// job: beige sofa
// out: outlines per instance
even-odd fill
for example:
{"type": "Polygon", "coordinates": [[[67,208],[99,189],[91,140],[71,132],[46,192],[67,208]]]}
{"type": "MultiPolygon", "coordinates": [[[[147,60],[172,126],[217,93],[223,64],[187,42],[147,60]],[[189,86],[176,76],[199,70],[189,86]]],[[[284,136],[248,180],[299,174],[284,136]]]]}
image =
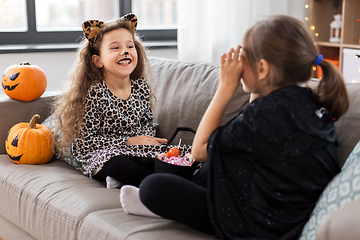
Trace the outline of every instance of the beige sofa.
{"type": "MultiPolygon", "coordinates": [[[[214,237],[201,233],[183,225],[169,220],[136,216],[126,214],[121,207],[118,189],[106,189],[103,183],[98,182],[83,175],[63,159],[55,160],[43,165],[17,165],[10,161],[5,152],[4,143],[8,130],[15,124],[19,122],[28,122],[33,114],[40,113],[42,121],[50,115],[49,106],[54,96],[60,93],[47,93],[37,100],[30,102],[21,102],[4,97],[0,99],[0,109],[1,113],[0,126],[0,235],[4,240],[23,239],[63,240],[80,239],[88,240],[111,239],[157,239],[214,239],[214,237]]],[[[159,123],[158,136],[169,138],[175,129],[179,126],[196,128],[215,91],[218,82],[219,66],[211,64],[182,62],[168,59],[150,58],[153,72],[148,78],[158,100],[154,105],[154,121],[159,123]]],[[[351,107],[347,115],[336,124],[342,144],[339,150],[339,158],[342,165],[360,138],[360,127],[359,123],[360,115],[360,85],[348,84],[351,100],[351,107]]],[[[237,114],[241,108],[248,101],[249,95],[239,89],[226,111],[223,121],[225,123],[237,114]]],[[[323,214],[321,219],[315,212],[311,219],[316,218],[315,227],[306,225],[301,239],[315,239],[315,232],[322,219],[329,214],[323,214]]],[[[176,144],[181,137],[183,143],[191,144],[193,134],[184,132],[174,140],[176,144]]],[[[329,213],[337,210],[333,207],[329,213]]]]}

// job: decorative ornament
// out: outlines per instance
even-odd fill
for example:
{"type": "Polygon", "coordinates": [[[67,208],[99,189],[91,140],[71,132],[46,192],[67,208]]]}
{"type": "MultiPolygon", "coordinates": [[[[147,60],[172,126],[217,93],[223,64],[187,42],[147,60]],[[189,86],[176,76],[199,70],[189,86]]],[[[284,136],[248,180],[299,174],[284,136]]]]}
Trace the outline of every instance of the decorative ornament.
{"type": "Polygon", "coordinates": [[[335,20],[330,23],[330,37],[329,41],[332,42],[340,42],[341,40],[341,35],[342,19],[342,15],[340,14],[336,14],[334,17],[335,20]]]}
{"type": "Polygon", "coordinates": [[[19,164],[44,164],[48,162],[52,159],[54,153],[53,149],[54,139],[53,135],[51,131],[47,126],[40,124],[36,124],[37,119],[41,117],[37,114],[31,118],[29,123],[22,122],[15,125],[9,130],[7,137],[5,141],[5,145],[6,151],[9,157],[14,163],[19,164]]]}
{"type": "Polygon", "coordinates": [[[6,69],[2,78],[2,88],[5,93],[11,98],[17,100],[26,101],[30,101],[34,100],[38,98],[45,92],[47,85],[47,78],[45,74],[41,68],[35,65],[32,65],[28,62],[24,62],[19,65],[12,65],[6,69]]]}

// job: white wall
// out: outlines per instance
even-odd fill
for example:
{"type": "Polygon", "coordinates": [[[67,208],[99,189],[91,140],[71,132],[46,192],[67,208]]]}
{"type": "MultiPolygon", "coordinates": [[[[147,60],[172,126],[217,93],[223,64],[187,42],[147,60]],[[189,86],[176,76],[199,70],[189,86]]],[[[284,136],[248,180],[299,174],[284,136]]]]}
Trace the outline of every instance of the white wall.
{"type": "MultiPolygon", "coordinates": [[[[72,65],[75,60],[75,52],[40,52],[38,53],[24,53],[4,54],[0,54],[0,72],[4,73],[7,67],[15,64],[19,64],[22,62],[30,61],[30,64],[39,66],[45,73],[48,81],[48,85],[46,91],[54,91],[61,90],[61,87],[72,65]]],[[[148,56],[161,57],[172,59],[177,59],[177,49],[171,48],[166,48],[164,49],[152,49],[147,52],[148,56]]],[[[4,92],[0,90],[0,97],[7,96],[4,92]]]]}

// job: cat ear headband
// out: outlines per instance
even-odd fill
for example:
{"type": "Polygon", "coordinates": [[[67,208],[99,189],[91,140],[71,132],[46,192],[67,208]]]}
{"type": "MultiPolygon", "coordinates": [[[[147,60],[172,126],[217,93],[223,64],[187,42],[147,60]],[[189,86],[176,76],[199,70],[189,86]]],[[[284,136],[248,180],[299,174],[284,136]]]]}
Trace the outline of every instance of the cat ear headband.
{"type": "MultiPolygon", "coordinates": [[[[89,20],[84,22],[83,22],[82,26],[84,35],[88,40],[91,46],[93,46],[100,32],[102,26],[104,22],[99,20],[89,20]]],[[[137,26],[137,18],[135,14],[130,13],[130,14],[125,15],[118,20],[121,21],[126,21],[130,23],[130,31],[133,32],[136,30],[137,26]]]]}

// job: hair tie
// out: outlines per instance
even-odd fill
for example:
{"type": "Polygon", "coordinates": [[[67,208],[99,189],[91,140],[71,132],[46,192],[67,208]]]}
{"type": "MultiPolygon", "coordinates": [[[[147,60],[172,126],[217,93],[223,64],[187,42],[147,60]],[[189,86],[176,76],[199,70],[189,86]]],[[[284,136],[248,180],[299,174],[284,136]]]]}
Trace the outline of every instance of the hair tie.
{"type": "Polygon", "coordinates": [[[314,65],[319,66],[323,59],[323,55],[321,54],[319,54],[316,59],[314,63],[314,65]]]}

